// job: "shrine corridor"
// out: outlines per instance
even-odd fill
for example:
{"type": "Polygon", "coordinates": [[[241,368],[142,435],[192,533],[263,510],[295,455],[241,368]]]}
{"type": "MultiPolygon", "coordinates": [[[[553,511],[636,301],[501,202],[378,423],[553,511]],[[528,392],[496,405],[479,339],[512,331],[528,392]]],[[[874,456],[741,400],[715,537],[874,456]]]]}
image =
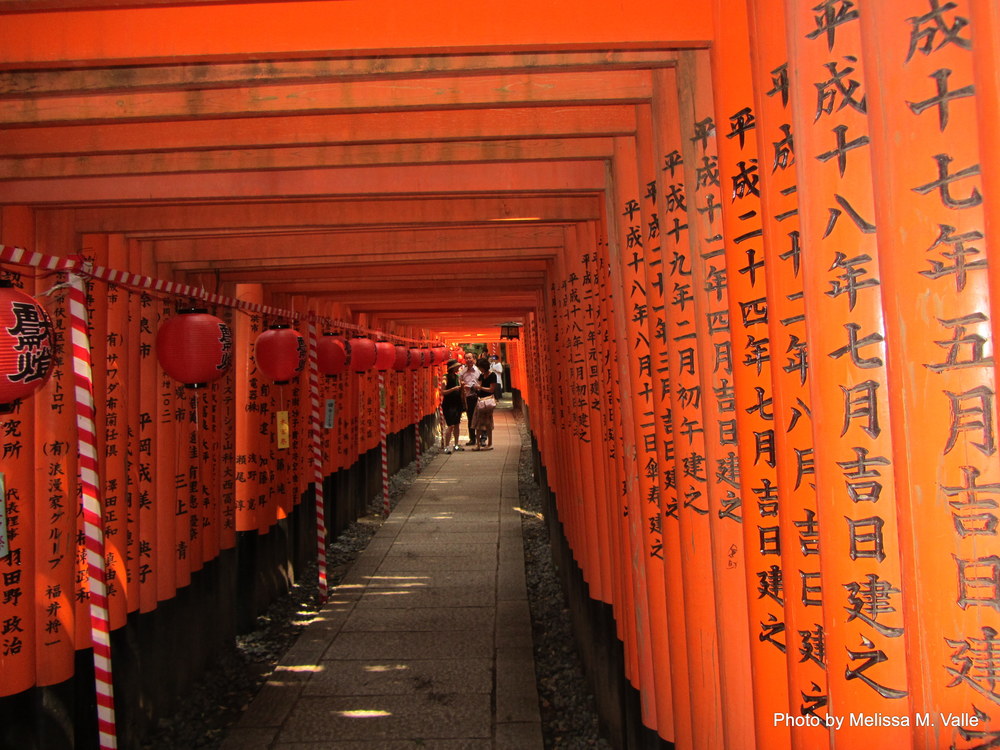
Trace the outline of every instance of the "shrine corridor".
{"type": "Polygon", "coordinates": [[[427,452],[445,399],[476,396],[499,365],[510,400],[523,409],[552,545],[581,657],[608,740],[618,750],[983,750],[1000,747],[1000,414],[995,344],[1000,318],[1000,82],[999,0],[506,0],[502,3],[420,0],[0,0],[0,750],[136,750],[306,570],[329,605],[246,716],[231,747],[317,748],[366,741],[378,747],[530,747],[538,742],[514,506],[516,439],[504,412],[495,452],[437,456],[345,584],[328,593],[327,543],[375,505],[390,507],[389,477],[427,452]]]}

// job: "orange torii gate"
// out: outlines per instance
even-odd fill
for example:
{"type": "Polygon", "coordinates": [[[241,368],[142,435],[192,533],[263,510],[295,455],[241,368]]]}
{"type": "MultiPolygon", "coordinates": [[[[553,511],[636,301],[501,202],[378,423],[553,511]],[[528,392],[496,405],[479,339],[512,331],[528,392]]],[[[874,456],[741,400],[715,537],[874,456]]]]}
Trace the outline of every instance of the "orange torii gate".
{"type": "MultiPolygon", "coordinates": [[[[453,1],[146,3],[117,9],[100,0],[35,0],[0,0],[0,241],[60,257],[81,252],[110,267],[240,293],[258,302],[379,324],[410,335],[447,328],[473,335],[512,317],[526,324],[508,354],[572,556],[591,597],[610,613],[621,676],[638,708],[634,731],[687,748],[989,747],[1000,741],[998,467],[994,334],[1000,273],[986,262],[997,226],[1000,11],[992,0],[714,0],[704,6],[672,2],[508,4],[500,15],[453,1]],[[485,287],[495,292],[470,311],[456,303],[485,287]]],[[[304,386],[260,389],[246,345],[235,354],[241,375],[194,399],[178,393],[149,355],[157,323],[172,311],[165,298],[92,292],[98,439],[112,630],[178,599],[224,551],[296,514],[304,463],[272,445],[273,412],[289,412],[297,448],[305,449],[304,386]],[[122,487],[141,500],[124,515],[122,487]]],[[[1,418],[6,538],[0,540],[0,703],[73,679],[75,653],[89,644],[75,504],[74,423],[65,405],[72,373],[61,362],[49,383],[13,417],[1,418]]],[[[350,467],[379,444],[376,383],[347,378],[317,385],[337,406],[335,434],[320,454],[328,476],[350,467]]],[[[436,407],[433,376],[389,375],[384,411],[391,430],[404,430],[436,407]]],[[[227,311],[241,345],[251,340],[264,319],[227,311]]],[[[39,294],[52,284],[8,263],[2,270],[39,294]]]]}

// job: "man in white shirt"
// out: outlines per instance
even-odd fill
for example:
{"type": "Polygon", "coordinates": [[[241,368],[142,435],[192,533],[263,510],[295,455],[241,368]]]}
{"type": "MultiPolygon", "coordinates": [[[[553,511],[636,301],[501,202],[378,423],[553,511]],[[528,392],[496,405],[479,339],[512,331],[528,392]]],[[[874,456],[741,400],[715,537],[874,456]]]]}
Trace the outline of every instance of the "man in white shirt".
{"type": "Polygon", "coordinates": [[[490,355],[490,370],[497,375],[498,392],[497,394],[498,400],[502,398],[503,390],[503,365],[501,364],[497,355],[490,355]]]}
{"type": "Polygon", "coordinates": [[[467,419],[470,439],[467,444],[471,446],[476,444],[476,437],[472,426],[472,422],[479,396],[478,385],[481,373],[475,363],[477,358],[470,351],[465,354],[465,364],[458,372],[459,379],[463,386],[463,393],[465,398],[467,419]]]}

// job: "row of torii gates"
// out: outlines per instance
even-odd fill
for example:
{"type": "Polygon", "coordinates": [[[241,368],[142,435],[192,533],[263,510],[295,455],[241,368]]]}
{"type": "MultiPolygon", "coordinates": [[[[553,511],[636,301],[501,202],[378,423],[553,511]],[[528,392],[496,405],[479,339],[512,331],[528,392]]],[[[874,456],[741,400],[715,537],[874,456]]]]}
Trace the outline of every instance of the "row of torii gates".
{"type": "MultiPolygon", "coordinates": [[[[987,258],[1000,207],[1000,7],[992,0],[718,0],[710,2],[507,3],[495,9],[452,2],[0,0],[0,271],[48,314],[56,348],[46,382],[0,421],[0,713],[5,741],[83,747],[136,737],[202,669],[210,654],[165,634],[181,622],[212,623],[212,644],[225,642],[242,626],[229,590],[252,591],[250,609],[263,606],[316,550],[315,531],[338,526],[315,492],[362,499],[378,469],[416,455],[432,436],[441,365],[321,378],[307,366],[285,386],[259,378],[252,344],[275,321],[295,327],[313,351],[321,334],[366,335],[409,348],[495,341],[502,321],[524,325],[507,350],[566,546],[584,586],[579,595],[607,611],[621,659],[613,666],[637,698],[643,737],[685,748],[988,748],[1000,744],[997,405],[992,337],[1000,280],[987,258]],[[205,389],[183,389],[155,359],[155,331],[181,307],[197,302],[232,327],[235,368],[205,389]],[[90,352],[94,461],[80,454],[75,361],[90,352]],[[94,587],[106,587],[108,645],[95,641],[94,587]],[[114,723],[110,668],[130,655],[129,689],[119,689],[114,723]],[[40,728],[53,704],[66,719],[56,730],[40,728]]],[[[4,379],[28,356],[8,322],[4,379]]]]}

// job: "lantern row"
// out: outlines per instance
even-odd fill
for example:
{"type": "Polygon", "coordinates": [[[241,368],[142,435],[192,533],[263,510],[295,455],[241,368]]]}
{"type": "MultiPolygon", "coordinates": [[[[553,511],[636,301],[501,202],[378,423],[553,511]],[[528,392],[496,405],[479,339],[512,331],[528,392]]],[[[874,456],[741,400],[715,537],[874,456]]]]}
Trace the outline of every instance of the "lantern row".
{"type": "MultiPolygon", "coordinates": [[[[93,264],[81,256],[60,257],[26,250],[20,247],[0,244],[0,261],[49,270],[76,273],[139,290],[150,290],[206,302],[252,313],[259,313],[294,321],[315,317],[314,312],[306,315],[257,303],[232,298],[209,292],[203,288],[109,268],[93,264]]],[[[414,339],[386,333],[349,322],[322,318],[321,322],[325,323],[329,328],[398,342],[402,344],[428,344],[425,340],[414,339]]]]}
{"type": "MultiPolygon", "coordinates": [[[[0,331],[7,337],[6,345],[0,343],[0,413],[10,413],[21,398],[27,397],[46,382],[53,366],[55,349],[53,327],[46,312],[32,297],[17,289],[8,281],[0,281],[0,331]]],[[[202,309],[184,309],[160,327],[156,339],[156,357],[165,372],[188,388],[202,388],[223,376],[232,366],[233,333],[224,321],[202,309]]],[[[442,364],[450,356],[446,347],[412,348],[364,337],[344,338],[327,332],[317,342],[318,372],[330,377],[349,371],[360,373],[373,369],[403,371],[442,364]]],[[[263,375],[277,384],[287,384],[302,372],[306,364],[307,348],[304,338],[287,324],[276,324],[260,334],[255,343],[255,359],[263,375]]]]}

